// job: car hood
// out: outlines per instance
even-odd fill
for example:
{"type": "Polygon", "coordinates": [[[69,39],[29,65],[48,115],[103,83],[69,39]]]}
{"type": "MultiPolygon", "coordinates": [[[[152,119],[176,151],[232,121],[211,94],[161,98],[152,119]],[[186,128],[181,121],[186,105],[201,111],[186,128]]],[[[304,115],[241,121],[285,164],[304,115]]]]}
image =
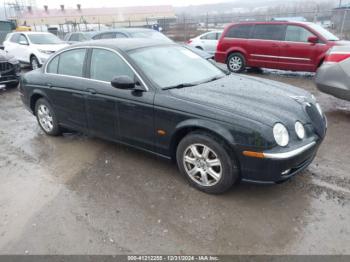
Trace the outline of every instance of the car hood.
{"type": "Polygon", "coordinates": [[[294,86],[283,84],[279,82],[241,75],[230,75],[215,81],[191,87],[169,90],[173,96],[178,99],[185,100],[198,105],[213,109],[218,113],[222,112],[227,118],[230,114],[235,115],[259,122],[266,125],[272,126],[277,122],[281,122],[288,126],[294,126],[295,121],[298,120],[308,124],[310,120],[304,110],[306,103],[314,103],[310,93],[294,86]]]}
{"type": "Polygon", "coordinates": [[[38,49],[39,49],[47,51],[53,51],[55,52],[59,50],[68,46],[70,46],[66,43],[61,43],[63,44],[57,44],[41,45],[33,45],[38,49]]]}

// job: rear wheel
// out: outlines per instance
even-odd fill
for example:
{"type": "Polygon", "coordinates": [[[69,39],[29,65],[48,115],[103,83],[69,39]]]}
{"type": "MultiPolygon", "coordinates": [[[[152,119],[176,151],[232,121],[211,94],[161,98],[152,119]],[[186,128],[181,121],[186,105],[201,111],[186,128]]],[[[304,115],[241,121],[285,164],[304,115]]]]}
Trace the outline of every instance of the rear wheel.
{"type": "Polygon", "coordinates": [[[36,103],[35,110],[35,114],[40,127],[46,134],[52,136],[56,136],[60,134],[61,132],[60,128],[58,124],[57,118],[51,106],[47,100],[43,98],[40,98],[36,103]]]}
{"type": "Polygon", "coordinates": [[[218,194],[223,193],[232,187],[232,185],[238,180],[238,174],[235,161],[230,156],[223,142],[207,133],[200,132],[196,132],[188,135],[182,139],[177,148],[177,163],[180,170],[192,186],[207,193],[214,194],[218,194]]]}
{"type": "Polygon", "coordinates": [[[244,56],[240,53],[238,52],[237,52],[230,54],[230,55],[227,60],[227,68],[232,72],[237,73],[242,72],[245,68],[246,66],[246,62],[244,56]]]}

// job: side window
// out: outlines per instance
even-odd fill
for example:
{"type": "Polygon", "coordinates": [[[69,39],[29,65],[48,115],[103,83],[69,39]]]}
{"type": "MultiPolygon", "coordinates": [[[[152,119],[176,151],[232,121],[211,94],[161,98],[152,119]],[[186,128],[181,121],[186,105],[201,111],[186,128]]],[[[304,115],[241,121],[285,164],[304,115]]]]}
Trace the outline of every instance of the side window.
{"type": "Polygon", "coordinates": [[[102,34],[100,39],[111,39],[116,38],[116,33],[112,32],[110,32],[102,34]]]}
{"type": "Polygon", "coordinates": [[[280,40],[280,41],[284,40],[285,34],[285,26],[276,24],[277,25],[269,24],[257,24],[254,29],[253,36],[252,38],[256,39],[273,40],[280,40]]]}
{"type": "Polygon", "coordinates": [[[119,33],[117,32],[115,37],[118,38],[126,38],[128,37],[124,34],[123,33],[119,33]]]}
{"type": "Polygon", "coordinates": [[[47,67],[47,71],[48,73],[52,73],[56,74],[58,73],[58,69],[59,59],[60,56],[59,55],[57,56],[51,60],[47,67]]]}
{"type": "Polygon", "coordinates": [[[20,34],[13,34],[10,39],[11,42],[18,43],[18,41],[20,34]]]}
{"type": "Polygon", "coordinates": [[[79,34],[77,34],[73,33],[70,38],[69,41],[79,41],[79,34]]]}
{"type": "Polygon", "coordinates": [[[288,26],[286,31],[286,35],[285,39],[286,41],[299,42],[308,42],[308,38],[311,36],[313,36],[315,35],[308,30],[302,27],[298,26],[288,26]]]}
{"type": "Polygon", "coordinates": [[[227,32],[225,36],[225,37],[230,38],[236,38],[249,39],[251,34],[252,28],[253,30],[254,25],[238,25],[231,27],[227,32]]]}
{"type": "Polygon", "coordinates": [[[201,37],[201,39],[206,40],[216,40],[216,33],[209,33],[201,37]]]}
{"type": "Polygon", "coordinates": [[[101,39],[101,35],[103,34],[98,34],[94,36],[93,35],[92,39],[95,40],[101,39]]]}
{"type": "Polygon", "coordinates": [[[216,32],[216,40],[219,40],[222,34],[223,33],[218,32],[217,34],[216,32]]]}
{"type": "Polygon", "coordinates": [[[73,76],[82,77],[83,75],[83,70],[84,62],[86,51],[85,49],[77,49],[75,50],[71,50],[60,54],[60,56],[58,68],[58,74],[73,76]]]}
{"type": "Polygon", "coordinates": [[[101,49],[93,49],[91,59],[90,78],[98,80],[110,82],[114,77],[124,75],[130,76],[134,80],[134,73],[130,67],[115,53],[107,50],[101,49]]]}
{"type": "Polygon", "coordinates": [[[28,44],[28,41],[26,37],[22,34],[19,36],[18,43],[28,44]]]}

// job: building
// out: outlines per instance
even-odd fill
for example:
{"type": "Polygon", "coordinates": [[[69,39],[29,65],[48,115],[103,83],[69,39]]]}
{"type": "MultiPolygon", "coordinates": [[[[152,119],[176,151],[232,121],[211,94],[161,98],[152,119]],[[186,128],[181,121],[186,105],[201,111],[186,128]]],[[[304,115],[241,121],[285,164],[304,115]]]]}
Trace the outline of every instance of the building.
{"type": "Polygon", "coordinates": [[[26,10],[22,13],[21,18],[18,19],[18,24],[31,26],[52,25],[59,25],[76,23],[95,24],[119,25],[124,26],[132,23],[152,21],[156,20],[173,19],[175,18],[175,12],[172,6],[168,5],[154,6],[121,7],[115,8],[83,8],[79,3],[75,9],[66,9],[64,5],[60,5],[58,9],[51,9],[49,6],[45,5],[43,9],[39,9],[28,6],[26,10]]]}
{"type": "Polygon", "coordinates": [[[350,2],[349,4],[343,5],[337,8],[334,8],[332,11],[332,22],[334,26],[334,29],[341,34],[342,33],[350,33],[350,2]]]}

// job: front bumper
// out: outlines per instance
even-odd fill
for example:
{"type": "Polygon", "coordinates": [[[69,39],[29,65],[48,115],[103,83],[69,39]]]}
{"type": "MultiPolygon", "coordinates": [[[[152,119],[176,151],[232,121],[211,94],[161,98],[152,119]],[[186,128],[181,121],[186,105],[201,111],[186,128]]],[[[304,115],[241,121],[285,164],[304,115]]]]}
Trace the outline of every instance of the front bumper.
{"type": "Polygon", "coordinates": [[[264,158],[242,157],[240,160],[242,181],[256,183],[269,184],[282,182],[288,179],[306,169],[316,156],[321,140],[308,141],[305,145],[283,152],[277,152],[273,150],[263,152],[264,158]]]}
{"type": "MultiPolygon", "coordinates": [[[[19,83],[20,75],[20,68],[19,64],[13,64],[5,69],[4,71],[0,71],[0,85],[15,85],[19,83]]],[[[7,64],[9,64],[8,62],[7,64]]]]}

